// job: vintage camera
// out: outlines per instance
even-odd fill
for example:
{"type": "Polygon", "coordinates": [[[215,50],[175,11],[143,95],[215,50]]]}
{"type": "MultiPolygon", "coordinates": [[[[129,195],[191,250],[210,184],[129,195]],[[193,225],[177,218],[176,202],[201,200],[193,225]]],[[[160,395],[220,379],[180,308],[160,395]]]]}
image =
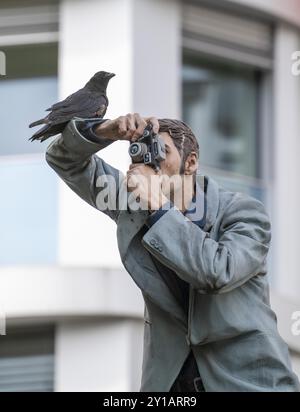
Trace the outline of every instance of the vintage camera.
{"type": "Polygon", "coordinates": [[[130,144],[128,152],[131,157],[133,163],[143,163],[153,167],[156,172],[160,169],[160,162],[166,158],[165,145],[164,141],[159,135],[154,133],[152,129],[154,127],[150,123],[144,130],[143,135],[135,142],[130,144]]]}

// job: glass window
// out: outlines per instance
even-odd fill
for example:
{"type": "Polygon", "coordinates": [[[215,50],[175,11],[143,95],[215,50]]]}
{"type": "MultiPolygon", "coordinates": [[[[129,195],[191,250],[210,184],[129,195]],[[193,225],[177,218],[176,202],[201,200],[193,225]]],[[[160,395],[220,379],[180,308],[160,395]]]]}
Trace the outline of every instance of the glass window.
{"type": "Polygon", "coordinates": [[[26,156],[33,153],[45,153],[49,140],[42,143],[38,141],[32,142],[28,140],[34,130],[28,128],[29,123],[45,115],[45,109],[52,103],[57,101],[57,44],[40,44],[36,45],[12,47],[4,49],[7,59],[7,76],[0,79],[0,121],[1,125],[0,146],[0,184],[3,189],[0,210],[0,227],[2,228],[0,236],[0,264],[4,265],[27,264],[50,264],[57,261],[58,245],[57,239],[58,229],[58,206],[57,197],[58,186],[57,177],[46,163],[44,155],[38,156],[26,156]]]}
{"type": "Polygon", "coordinates": [[[192,128],[199,139],[200,151],[200,167],[203,165],[244,176],[259,178],[259,162],[257,150],[257,129],[258,119],[257,102],[259,79],[259,75],[255,70],[209,62],[199,59],[185,58],[183,66],[183,118],[192,128]]]}
{"type": "Polygon", "coordinates": [[[0,337],[1,341],[0,350],[0,392],[37,392],[41,391],[46,392],[54,390],[54,327],[50,326],[40,326],[33,328],[29,327],[25,328],[7,328],[7,334],[0,337]]]}
{"type": "Polygon", "coordinates": [[[45,116],[45,109],[57,101],[57,44],[43,44],[18,47],[0,48],[6,53],[6,73],[8,74],[0,79],[0,120],[1,126],[0,155],[10,155],[28,153],[44,152],[49,142],[32,142],[27,139],[39,128],[28,129],[28,125],[33,121],[45,116]]]}

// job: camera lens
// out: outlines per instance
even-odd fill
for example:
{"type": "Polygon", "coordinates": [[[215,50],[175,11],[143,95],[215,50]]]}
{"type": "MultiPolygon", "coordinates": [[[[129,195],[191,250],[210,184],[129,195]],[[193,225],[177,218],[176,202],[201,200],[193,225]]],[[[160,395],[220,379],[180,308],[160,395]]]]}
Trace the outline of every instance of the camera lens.
{"type": "Polygon", "coordinates": [[[135,143],[133,143],[132,145],[131,143],[129,150],[130,150],[130,154],[132,155],[136,155],[140,150],[139,144],[135,143]]]}
{"type": "Polygon", "coordinates": [[[143,143],[132,143],[129,147],[128,151],[130,156],[131,156],[133,162],[142,162],[144,154],[147,153],[147,145],[143,143]]]}

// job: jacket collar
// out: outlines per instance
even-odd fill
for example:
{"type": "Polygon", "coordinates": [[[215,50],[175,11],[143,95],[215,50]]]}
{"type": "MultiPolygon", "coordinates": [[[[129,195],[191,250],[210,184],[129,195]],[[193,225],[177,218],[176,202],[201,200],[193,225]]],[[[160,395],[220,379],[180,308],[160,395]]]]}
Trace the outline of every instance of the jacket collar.
{"type": "Polygon", "coordinates": [[[194,223],[198,226],[205,231],[209,231],[215,222],[217,216],[219,205],[219,186],[217,182],[212,178],[206,175],[201,174],[197,174],[196,179],[195,188],[196,186],[196,194],[193,198],[187,210],[184,214],[194,223]]]}

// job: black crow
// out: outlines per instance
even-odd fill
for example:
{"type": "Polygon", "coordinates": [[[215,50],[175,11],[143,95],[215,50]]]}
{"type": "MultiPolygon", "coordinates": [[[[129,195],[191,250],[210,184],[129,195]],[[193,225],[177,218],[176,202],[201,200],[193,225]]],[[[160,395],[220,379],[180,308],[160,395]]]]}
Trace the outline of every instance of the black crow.
{"type": "Polygon", "coordinates": [[[94,118],[96,117],[103,118],[106,112],[109,102],[106,94],[106,90],[109,80],[116,74],[103,71],[98,72],[87,82],[85,86],[69,96],[64,100],[54,104],[45,111],[51,111],[47,116],[30,124],[29,127],[32,127],[43,124],[45,125],[28,139],[32,141],[37,140],[43,141],[50,137],[58,134],[62,132],[67,124],[73,117],[94,118]]]}

